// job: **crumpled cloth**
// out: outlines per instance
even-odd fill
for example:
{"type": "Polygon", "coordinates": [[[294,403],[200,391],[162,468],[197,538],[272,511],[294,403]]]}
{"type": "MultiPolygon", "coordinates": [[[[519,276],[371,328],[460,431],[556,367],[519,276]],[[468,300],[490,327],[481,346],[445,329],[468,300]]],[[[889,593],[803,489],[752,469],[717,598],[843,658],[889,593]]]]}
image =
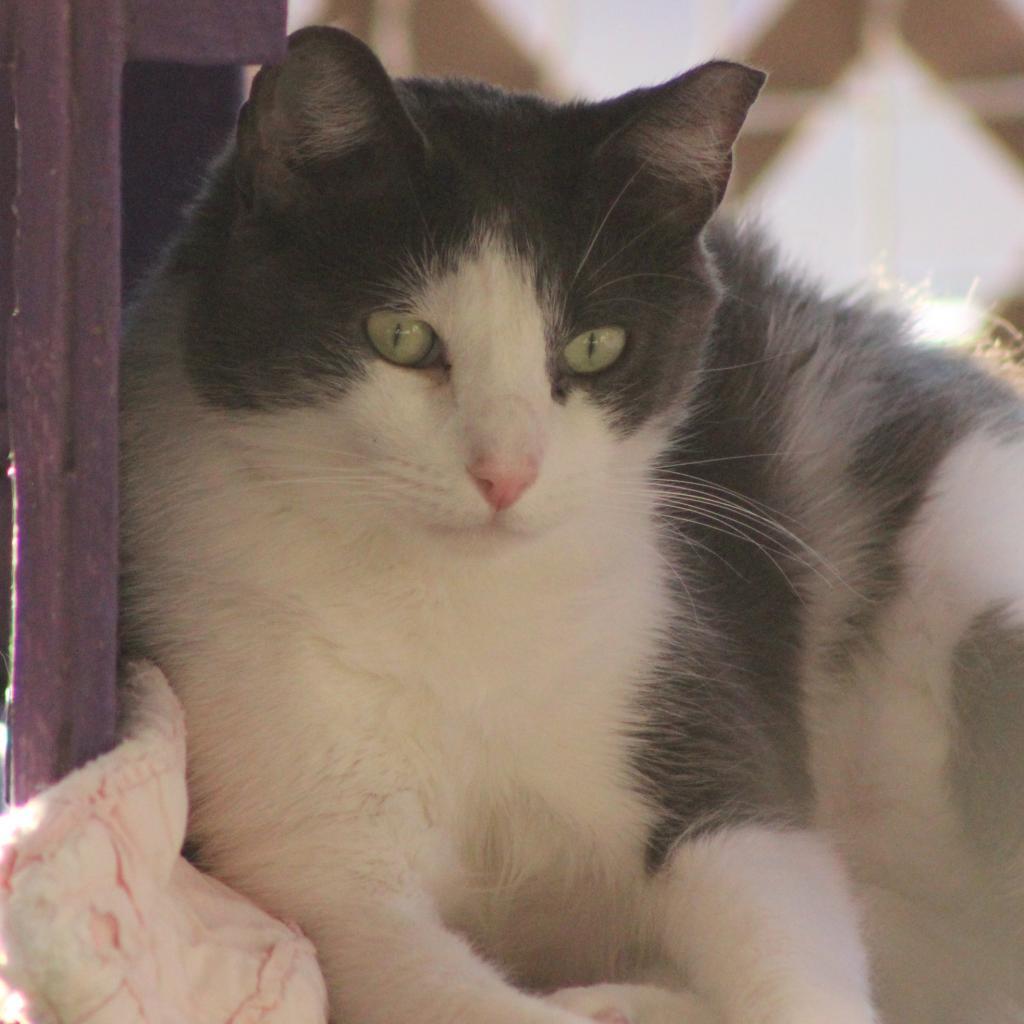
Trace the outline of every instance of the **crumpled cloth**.
{"type": "Polygon", "coordinates": [[[222,884],[198,871],[180,856],[186,825],[185,742],[183,712],[161,673],[151,665],[133,667],[131,685],[137,699],[124,740],[114,750],[79,769],[29,803],[8,813],[0,822],[0,1021],[39,1024],[324,1024],[327,1018],[325,987],[312,946],[294,926],[279,922],[222,884]]]}

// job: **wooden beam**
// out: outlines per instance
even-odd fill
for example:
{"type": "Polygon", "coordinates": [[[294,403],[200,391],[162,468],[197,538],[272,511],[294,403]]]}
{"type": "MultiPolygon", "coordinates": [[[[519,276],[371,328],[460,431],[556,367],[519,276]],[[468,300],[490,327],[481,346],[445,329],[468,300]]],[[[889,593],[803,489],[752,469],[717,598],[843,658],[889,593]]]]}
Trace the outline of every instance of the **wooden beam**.
{"type": "Polygon", "coordinates": [[[10,65],[13,48],[14,20],[14,4],[10,2],[0,4],[0,65],[10,65]]]}
{"type": "Polygon", "coordinates": [[[125,25],[120,8],[103,0],[35,0],[15,5],[13,93],[18,129],[14,288],[16,308],[8,356],[8,395],[16,476],[18,554],[13,706],[11,710],[13,797],[22,803],[70,769],[110,747],[114,739],[117,593],[117,384],[120,296],[117,240],[120,230],[118,183],[120,87],[125,25]]]}
{"type": "Polygon", "coordinates": [[[906,44],[943,79],[988,78],[1011,74],[1019,75],[1024,69],[1024,25],[1018,15],[999,0],[973,0],[969,2],[937,3],[933,0],[904,0],[899,11],[899,26],[906,44]]]}
{"type": "Polygon", "coordinates": [[[528,56],[501,23],[481,4],[473,0],[413,0],[411,15],[415,69],[416,74],[443,76],[463,75],[493,83],[512,90],[538,91],[542,82],[541,67],[528,56]]]}
{"type": "Polygon", "coordinates": [[[320,11],[315,20],[327,24],[331,24],[348,30],[369,44],[371,39],[372,33],[374,0],[323,0],[320,11]]]}
{"type": "Polygon", "coordinates": [[[969,4],[935,4],[926,0],[907,0],[901,12],[901,29],[908,46],[950,89],[957,100],[975,115],[983,127],[1008,149],[1014,158],[1024,162],[1024,20],[998,0],[974,0],[969,4]]]}
{"type": "Polygon", "coordinates": [[[737,203],[780,154],[790,140],[790,131],[759,134],[741,134],[735,147],[733,171],[729,183],[726,199],[729,204],[737,203]]]}
{"type": "Polygon", "coordinates": [[[792,0],[745,50],[744,59],[769,73],[766,91],[753,108],[736,146],[736,167],[730,190],[731,197],[742,195],[787,145],[801,120],[824,94],[834,86],[855,61],[861,49],[867,6],[865,0],[848,0],[838,4],[831,0],[792,0]]]}
{"type": "Polygon", "coordinates": [[[257,3],[247,3],[236,0],[126,0],[128,7],[127,57],[134,60],[178,61],[196,64],[237,64],[274,62],[283,56],[287,13],[287,0],[263,0],[257,3]]]}
{"type": "Polygon", "coordinates": [[[984,122],[986,128],[996,138],[1020,161],[1024,161],[1024,118],[1012,122],[999,120],[989,120],[984,122]]]}
{"type": "Polygon", "coordinates": [[[964,106],[985,122],[1024,121],[1024,63],[1019,73],[982,78],[959,78],[946,83],[955,100],[964,106]]]}
{"type": "MultiPolygon", "coordinates": [[[[7,367],[8,335],[13,304],[13,281],[12,277],[14,224],[13,215],[16,175],[16,142],[10,66],[0,63],[0,475],[0,592],[0,683],[5,701],[11,679],[9,658],[12,620],[11,585],[11,561],[13,514],[11,482],[8,476],[10,441],[7,399],[7,367]]],[[[6,791],[0,795],[0,807],[11,798],[6,791]]]]}
{"type": "Polygon", "coordinates": [[[746,50],[746,59],[770,73],[768,88],[783,90],[825,90],[832,86],[856,58],[860,51],[866,10],[865,0],[845,0],[841,4],[831,0],[791,0],[746,50]]]}

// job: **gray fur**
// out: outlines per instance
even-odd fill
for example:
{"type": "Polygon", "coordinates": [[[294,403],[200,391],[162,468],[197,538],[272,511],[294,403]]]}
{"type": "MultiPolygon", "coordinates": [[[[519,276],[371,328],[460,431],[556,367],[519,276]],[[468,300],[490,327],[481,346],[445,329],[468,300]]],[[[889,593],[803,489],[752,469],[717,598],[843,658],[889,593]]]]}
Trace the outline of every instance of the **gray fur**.
{"type": "Polygon", "coordinates": [[[801,708],[808,668],[841,681],[855,653],[875,643],[875,626],[898,591],[903,571],[897,546],[920,508],[935,469],[956,442],[982,426],[1007,431],[1022,418],[1015,393],[965,358],[918,344],[903,314],[860,296],[829,297],[788,269],[758,231],[717,221],[708,232],[708,244],[725,291],[703,357],[689,413],[663,463],[663,481],[704,502],[673,535],[677,556],[693,568],[706,619],[718,630],[720,651],[671,668],[651,686],[653,716],[639,762],[644,777],[663,800],[667,815],[651,844],[652,863],[659,863],[677,835],[750,818],[799,823],[811,814],[801,708]],[[714,703],[694,708],[691,695],[708,677],[716,680],[714,703]],[[724,526],[713,499],[731,502],[724,526]],[[696,778],[703,782],[686,788],[674,780],[696,778]]]}
{"type": "Polygon", "coordinates": [[[1020,851],[1024,842],[1024,638],[1024,624],[1010,620],[1003,609],[997,607],[978,617],[953,651],[954,699],[958,724],[958,743],[950,768],[950,782],[969,835],[987,857],[997,861],[1020,851]]]}

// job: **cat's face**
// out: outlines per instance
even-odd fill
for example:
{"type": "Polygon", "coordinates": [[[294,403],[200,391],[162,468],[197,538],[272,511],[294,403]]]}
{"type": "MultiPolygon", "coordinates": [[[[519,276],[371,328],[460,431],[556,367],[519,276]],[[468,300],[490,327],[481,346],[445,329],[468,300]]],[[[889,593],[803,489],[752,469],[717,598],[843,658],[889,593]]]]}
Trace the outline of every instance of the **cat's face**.
{"type": "Polygon", "coordinates": [[[205,283],[187,354],[192,377],[207,401],[239,410],[267,471],[322,481],[333,474],[351,509],[452,533],[481,530],[531,534],[565,522],[616,492],[625,502],[681,413],[716,303],[716,286],[700,243],[700,230],[720,199],[728,176],[730,146],[763,76],[735,65],[709,64],[673,82],[602,104],[560,106],[463,83],[391,82],[368,49],[342,33],[320,29],[297,34],[284,64],[261,73],[241,122],[229,201],[234,209],[219,272],[205,283]]]}

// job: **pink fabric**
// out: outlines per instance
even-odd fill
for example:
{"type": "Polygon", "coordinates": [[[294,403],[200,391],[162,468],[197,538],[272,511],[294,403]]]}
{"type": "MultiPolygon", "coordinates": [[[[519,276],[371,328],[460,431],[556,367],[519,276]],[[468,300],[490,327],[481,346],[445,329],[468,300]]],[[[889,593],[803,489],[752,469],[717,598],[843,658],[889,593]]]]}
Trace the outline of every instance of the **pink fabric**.
{"type": "Polygon", "coordinates": [[[179,856],[186,822],[185,749],[182,711],[160,672],[150,665],[134,669],[134,688],[138,698],[127,738],[113,751],[78,770],[32,802],[0,819],[0,1020],[52,1024],[325,1024],[325,989],[312,946],[295,928],[277,921],[223,885],[196,870],[179,856]]]}

